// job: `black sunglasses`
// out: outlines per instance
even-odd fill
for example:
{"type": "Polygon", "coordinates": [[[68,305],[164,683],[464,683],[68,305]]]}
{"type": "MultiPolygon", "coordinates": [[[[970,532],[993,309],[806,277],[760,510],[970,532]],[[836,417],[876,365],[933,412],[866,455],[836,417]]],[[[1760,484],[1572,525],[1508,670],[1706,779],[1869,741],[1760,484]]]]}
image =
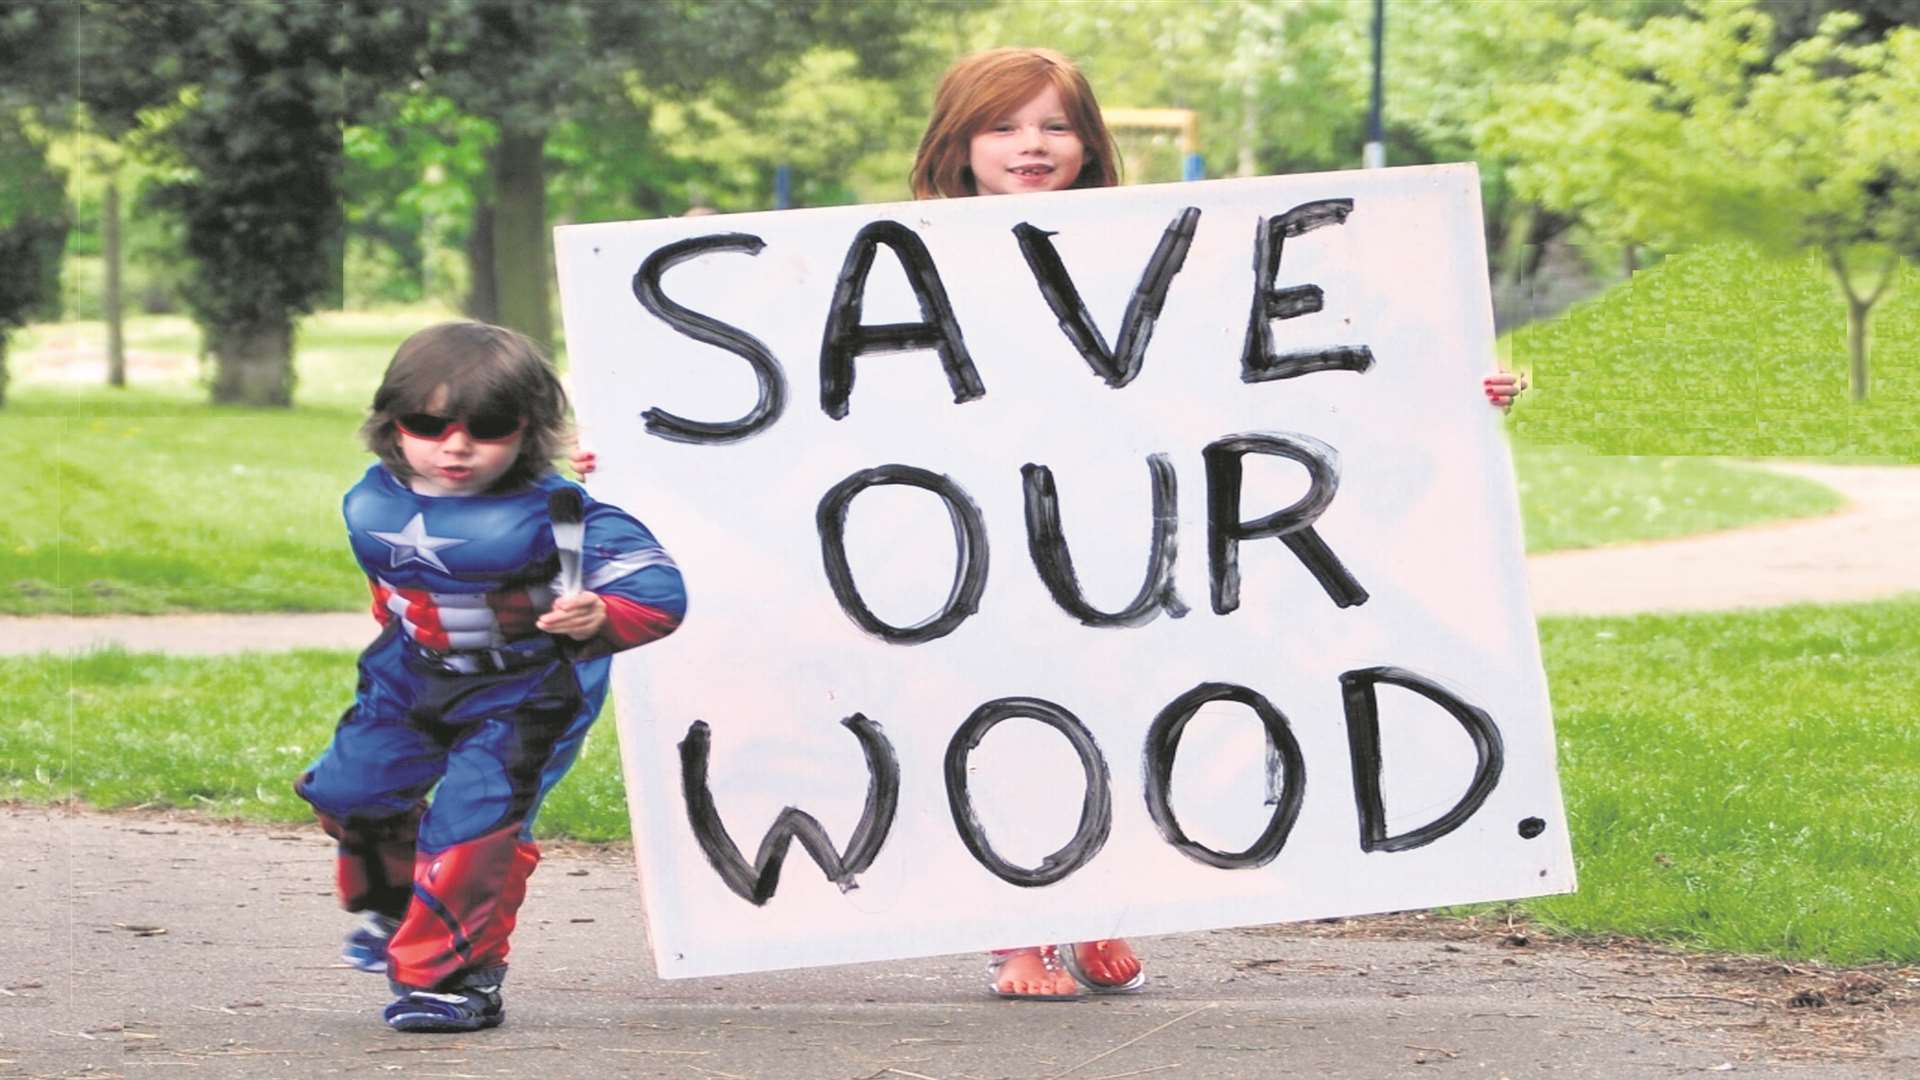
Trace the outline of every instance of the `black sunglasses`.
{"type": "Polygon", "coordinates": [[[406,434],[420,439],[438,442],[450,436],[456,430],[463,431],[475,442],[504,442],[518,435],[525,426],[525,418],[519,415],[502,413],[476,415],[463,419],[420,412],[401,414],[396,419],[397,426],[406,434]]]}

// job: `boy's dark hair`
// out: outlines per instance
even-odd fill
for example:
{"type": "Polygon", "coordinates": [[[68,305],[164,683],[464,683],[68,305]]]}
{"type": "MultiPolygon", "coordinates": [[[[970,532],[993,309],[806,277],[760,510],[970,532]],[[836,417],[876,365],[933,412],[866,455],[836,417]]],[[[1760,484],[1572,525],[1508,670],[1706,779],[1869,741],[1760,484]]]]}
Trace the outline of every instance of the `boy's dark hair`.
{"type": "Polygon", "coordinates": [[[414,333],[400,345],[387,369],[361,431],[362,440],[403,483],[413,476],[402,453],[395,419],[408,413],[429,411],[428,403],[442,386],[447,393],[442,414],[460,418],[499,413],[525,417],[520,454],[493,490],[509,490],[526,485],[549,471],[571,439],[566,393],[546,358],[530,339],[511,329],[477,322],[459,321],[435,325],[414,333]]]}

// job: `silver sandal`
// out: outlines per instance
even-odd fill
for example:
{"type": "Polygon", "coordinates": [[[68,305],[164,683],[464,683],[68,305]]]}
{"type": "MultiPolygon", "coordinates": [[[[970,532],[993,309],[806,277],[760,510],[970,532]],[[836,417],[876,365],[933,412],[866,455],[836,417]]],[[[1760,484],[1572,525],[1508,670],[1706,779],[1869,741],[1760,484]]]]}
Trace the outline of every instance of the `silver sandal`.
{"type": "Polygon", "coordinates": [[[1095,994],[1129,994],[1138,992],[1144,988],[1146,977],[1144,966],[1134,977],[1124,984],[1111,984],[1099,982],[1091,978],[1078,961],[1076,948],[1078,943],[1052,947],[1060,960],[1080,985],[1095,994]]]}
{"type": "MultiPolygon", "coordinates": [[[[1060,953],[1056,946],[1046,945],[996,952],[990,955],[987,970],[989,992],[994,996],[1005,1000],[1050,1002],[1079,1000],[1084,996],[1077,987],[1069,994],[1035,994],[1004,991],[999,986],[999,974],[1006,963],[1014,957],[1035,954],[1039,954],[1046,972],[1058,972],[1064,970],[1060,953]]],[[[1082,981],[1076,973],[1076,981],[1082,981]]]]}

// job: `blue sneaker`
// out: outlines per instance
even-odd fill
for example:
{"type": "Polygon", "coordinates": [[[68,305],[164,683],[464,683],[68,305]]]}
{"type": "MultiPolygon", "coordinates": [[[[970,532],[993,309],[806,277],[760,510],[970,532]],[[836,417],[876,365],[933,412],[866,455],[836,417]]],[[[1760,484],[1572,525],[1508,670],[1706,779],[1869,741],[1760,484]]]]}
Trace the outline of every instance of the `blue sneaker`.
{"type": "Polygon", "coordinates": [[[400,924],[400,920],[377,912],[367,912],[362,921],[346,937],[342,950],[342,958],[349,966],[364,972],[382,974],[388,970],[388,942],[400,924]]]}
{"type": "Polygon", "coordinates": [[[499,1026],[505,1018],[499,982],[481,985],[467,984],[439,992],[397,987],[401,995],[384,1008],[383,1019],[393,1029],[406,1032],[471,1032],[499,1026]]]}

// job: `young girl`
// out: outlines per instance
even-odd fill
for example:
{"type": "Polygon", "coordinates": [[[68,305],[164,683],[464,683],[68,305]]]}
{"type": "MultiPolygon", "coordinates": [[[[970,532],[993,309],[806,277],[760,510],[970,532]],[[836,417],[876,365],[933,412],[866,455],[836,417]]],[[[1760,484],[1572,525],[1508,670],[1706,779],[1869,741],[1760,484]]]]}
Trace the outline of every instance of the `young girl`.
{"type": "Polygon", "coordinates": [[[375,396],[362,436],[379,460],[347,495],[342,505],[354,554],[368,576],[381,633],[360,657],[357,695],[323,754],[295,783],[338,847],[337,884],[343,907],[366,916],[348,938],[343,956],[353,967],[386,974],[396,997],[382,1014],[389,1026],[406,1031],[468,1031],[499,1025],[509,937],[538,856],[530,826],[544,796],[571,765],[605,697],[610,653],[661,638],[679,625],[686,601],[679,570],[641,523],[553,474],[550,463],[567,440],[566,394],[536,346],[512,330],[475,323],[448,323],[417,332],[400,345],[375,396]],[[555,577],[562,565],[578,567],[576,592],[555,577]]]}
{"type": "MultiPolygon", "coordinates": [[[[1114,186],[1119,180],[1120,160],[1089,84],[1072,62],[1052,49],[999,48],[964,57],[949,67],[936,92],[933,111],[909,177],[915,198],[950,198],[1114,186]]],[[[1096,993],[1132,992],[1145,984],[1141,962],[1124,939],[1107,939],[1058,947],[1050,945],[995,951],[990,960],[989,987],[997,996],[1029,1000],[1061,1000],[1079,997],[1082,985],[1096,993]]],[[[1506,408],[1525,387],[1524,377],[1500,371],[1483,379],[1483,391],[1492,404],[1506,408]]],[[[582,451],[573,458],[577,470],[590,473],[596,464],[592,454],[582,451]]]]}
{"type": "MultiPolygon", "coordinates": [[[[914,197],[923,199],[1054,191],[1117,185],[1120,167],[1116,149],[1087,80],[1068,58],[1049,49],[999,48],[964,57],[949,67],[936,92],[933,111],[910,174],[914,197]]],[[[1125,940],[1111,939],[1061,946],[1039,946],[993,952],[989,972],[990,990],[1000,997],[1044,1000],[1072,999],[1082,985],[1096,993],[1132,992],[1145,983],[1141,963],[1125,940]]],[[[1506,408],[1525,387],[1524,377],[1500,371],[1483,379],[1483,391],[1492,404],[1506,408]]]]}

